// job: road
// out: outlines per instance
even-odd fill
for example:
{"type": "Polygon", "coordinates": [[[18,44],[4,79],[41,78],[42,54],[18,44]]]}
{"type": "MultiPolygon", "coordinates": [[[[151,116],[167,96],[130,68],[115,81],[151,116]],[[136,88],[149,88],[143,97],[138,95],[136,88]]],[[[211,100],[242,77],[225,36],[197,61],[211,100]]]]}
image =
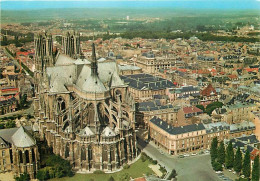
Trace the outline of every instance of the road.
{"type": "Polygon", "coordinates": [[[7,113],[3,115],[0,115],[0,119],[4,117],[8,117],[18,115],[30,115],[28,114],[33,115],[34,112],[33,107],[33,103],[30,103],[30,107],[26,109],[19,110],[14,112],[7,113]]]}
{"type": "Polygon", "coordinates": [[[220,181],[220,180],[217,175],[213,170],[211,166],[210,159],[210,155],[201,155],[193,156],[185,158],[177,158],[176,156],[172,156],[166,153],[162,154],[161,154],[155,146],[151,144],[147,144],[143,141],[139,139],[139,148],[141,148],[146,154],[152,158],[157,160],[160,165],[165,166],[165,167],[169,172],[173,169],[175,169],[177,173],[177,180],[180,181],[220,181]]]}

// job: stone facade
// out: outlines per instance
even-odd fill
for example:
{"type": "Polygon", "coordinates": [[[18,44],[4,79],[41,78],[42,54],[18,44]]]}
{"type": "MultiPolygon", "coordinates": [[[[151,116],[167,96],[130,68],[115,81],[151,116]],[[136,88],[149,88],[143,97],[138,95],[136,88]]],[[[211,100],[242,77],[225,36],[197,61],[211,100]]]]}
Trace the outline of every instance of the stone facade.
{"type": "Polygon", "coordinates": [[[0,149],[0,173],[8,172],[9,171],[13,171],[15,176],[19,176],[19,175],[24,173],[28,173],[32,179],[36,177],[36,173],[38,169],[39,165],[39,159],[40,159],[37,145],[35,140],[26,128],[22,127],[18,128],[5,129],[0,131],[0,144],[1,142],[0,149]]]}
{"type": "MultiPolygon", "coordinates": [[[[131,161],[138,156],[135,126],[135,103],[128,90],[128,86],[120,79],[118,71],[117,65],[114,61],[101,59],[102,61],[96,59],[95,48],[93,43],[92,52],[92,60],[90,61],[82,57],[77,59],[60,53],[54,58],[54,64],[40,71],[35,84],[36,96],[34,99],[35,116],[39,124],[39,130],[41,138],[47,140],[48,146],[52,147],[54,153],[59,155],[63,158],[70,161],[74,169],[84,171],[91,171],[98,170],[111,171],[119,169],[122,165],[131,161]]],[[[71,44],[67,49],[73,48],[71,44]]]]}

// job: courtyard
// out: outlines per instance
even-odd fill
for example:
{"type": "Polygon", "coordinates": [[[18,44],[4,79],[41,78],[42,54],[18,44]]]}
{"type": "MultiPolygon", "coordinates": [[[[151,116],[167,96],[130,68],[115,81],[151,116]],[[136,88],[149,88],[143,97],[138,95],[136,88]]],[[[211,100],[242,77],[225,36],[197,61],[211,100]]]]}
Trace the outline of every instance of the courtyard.
{"type": "Polygon", "coordinates": [[[118,172],[105,174],[104,173],[96,174],[92,173],[88,174],[83,174],[77,173],[72,177],[68,177],[51,179],[51,181],[75,181],[73,180],[82,181],[108,181],[108,180],[111,176],[113,177],[115,181],[122,181],[126,179],[129,180],[130,176],[132,178],[136,178],[141,177],[145,175],[149,175],[154,174],[154,173],[150,167],[149,169],[149,165],[153,164],[148,160],[147,160],[144,162],[143,163],[141,159],[138,159],[135,163],[131,164],[129,168],[128,169],[124,169],[118,172]]]}

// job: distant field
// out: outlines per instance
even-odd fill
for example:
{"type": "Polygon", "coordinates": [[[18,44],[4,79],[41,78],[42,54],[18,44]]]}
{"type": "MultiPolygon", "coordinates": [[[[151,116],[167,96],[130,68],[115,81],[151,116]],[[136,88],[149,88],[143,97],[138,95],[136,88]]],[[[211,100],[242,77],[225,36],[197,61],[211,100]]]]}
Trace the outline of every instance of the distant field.
{"type": "Polygon", "coordinates": [[[33,22],[55,20],[59,20],[63,19],[68,20],[85,20],[89,18],[100,19],[114,18],[119,19],[125,19],[127,15],[131,18],[149,18],[149,17],[166,19],[164,18],[189,17],[197,17],[201,18],[204,17],[208,17],[217,19],[221,19],[225,18],[227,20],[238,19],[242,17],[246,17],[249,19],[255,19],[255,17],[259,17],[259,11],[255,10],[246,11],[244,10],[235,11],[219,10],[205,10],[187,9],[165,8],[144,8],[146,9],[138,8],[76,8],[72,9],[69,8],[65,9],[52,9],[30,10],[1,10],[1,23],[16,22],[33,22]]]}

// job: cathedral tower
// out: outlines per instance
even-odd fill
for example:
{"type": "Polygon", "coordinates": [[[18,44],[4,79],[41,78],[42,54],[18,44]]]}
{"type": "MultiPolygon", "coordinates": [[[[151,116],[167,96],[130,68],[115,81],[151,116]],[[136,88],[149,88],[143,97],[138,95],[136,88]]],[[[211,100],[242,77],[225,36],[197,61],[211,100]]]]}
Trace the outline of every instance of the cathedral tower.
{"type": "Polygon", "coordinates": [[[67,32],[62,38],[62,43],[63,53],[73,58],[79,58],[81,54],[80,43],[80,34],[78,33],[72,32],[74,33],[67,32]]]}

